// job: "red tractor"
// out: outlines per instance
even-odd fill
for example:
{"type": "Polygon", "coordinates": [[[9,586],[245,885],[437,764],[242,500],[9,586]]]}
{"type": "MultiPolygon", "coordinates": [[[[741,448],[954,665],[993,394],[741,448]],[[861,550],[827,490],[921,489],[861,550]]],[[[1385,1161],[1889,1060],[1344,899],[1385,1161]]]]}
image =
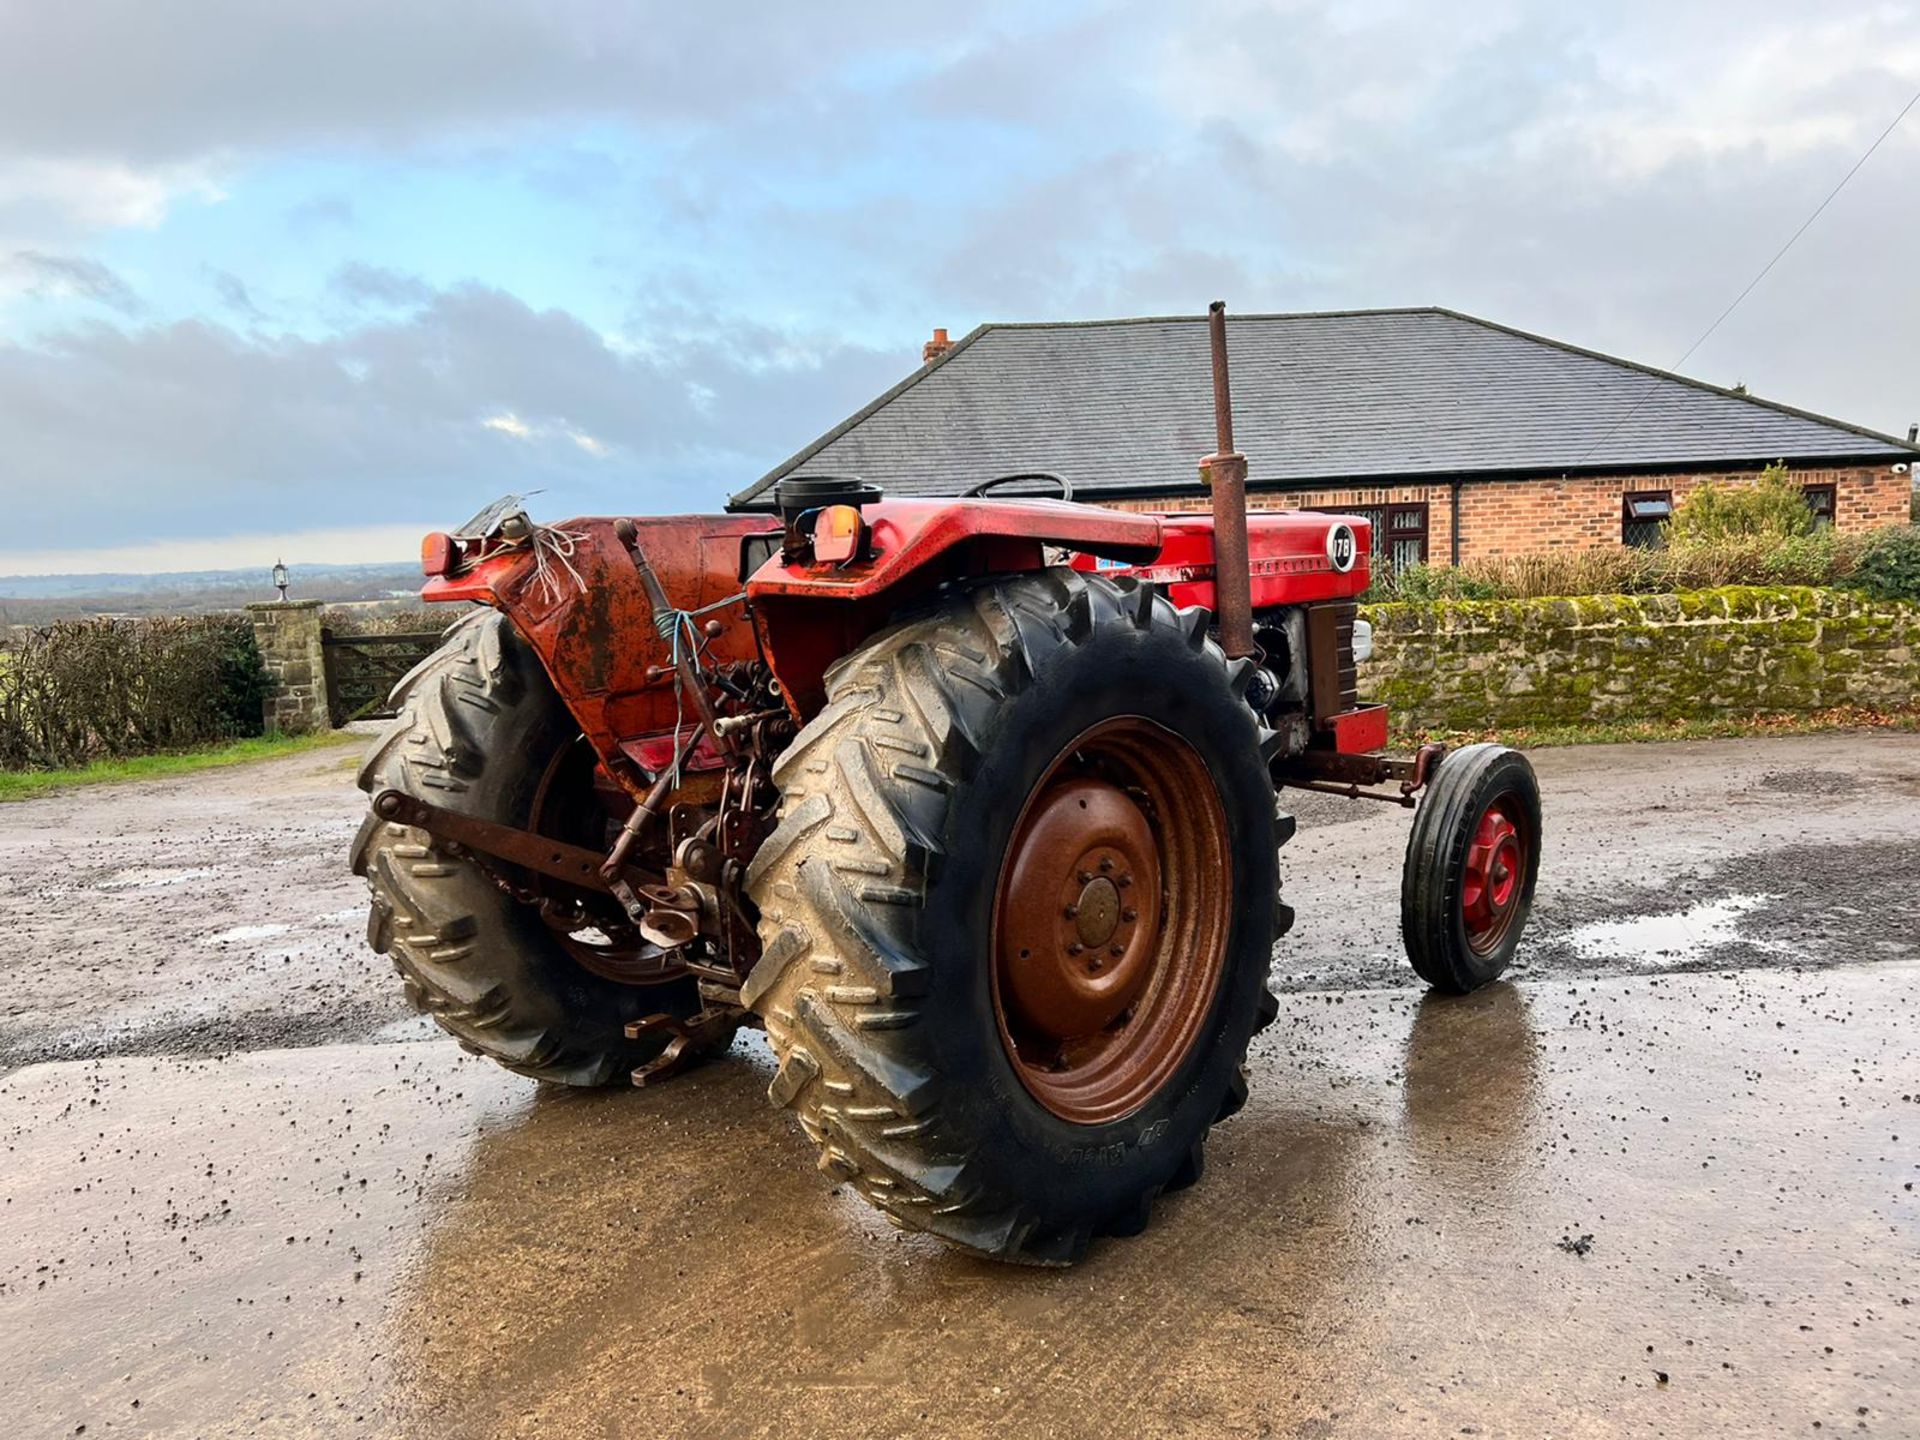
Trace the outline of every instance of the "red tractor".
{"type": "Polygon", "coordinates": [[[1356,597],[1368,586],[1370,536],[1364,520],[1308,513],[1245,514],[1245,461],[1232,447],[1221,308],[1212,315],[1219,450],[1203,462],[1211,513],[1149,516],[1047,499],[890,500],[854,479],[792,478],[777,488],[778,514],[586,519],[539,527],[511,501],[423,545],[424,599],[481,603],[397,689],[401,715],[372,750],[359,777],[373,802],[352,859],[371,887],[370,943],[393,957],[413,1003],[468,1047],[526,1075],[566,1084],[651,1083],[727,1046],[740,1026],[763,1026],[778,1064],[769,1097],[793,1111],[827,1171],[898,1222],[1005,1261],[1071,1263],[1094,1236],[1137,1233],[1158,1194],[1196,1181],[1208,1128],[1243,1105],[1248,1041],[1278,1010],[1266,984],[1274,945],[1293,919],[1279,894],[1277,852],[1295,828],[1276,800],[1287,786],[1418,804],[1402,884],[1403,935],[1414,970],[1434,988],[1464,993],[1497,977],[1511,960],[1531,904],[1542,834],[1537,787],[1524,757],[1491,744],[1389,757],[1385,709],[1355,700],[1356,597]]]}

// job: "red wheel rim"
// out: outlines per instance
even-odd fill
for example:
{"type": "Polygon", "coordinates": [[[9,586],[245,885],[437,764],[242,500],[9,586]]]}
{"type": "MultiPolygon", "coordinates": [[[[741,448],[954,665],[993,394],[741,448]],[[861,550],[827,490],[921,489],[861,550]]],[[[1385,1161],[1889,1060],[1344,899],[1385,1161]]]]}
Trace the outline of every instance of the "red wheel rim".
{"type": "Polygon", "coordinates": [[[1509,793],[1494,798],[1478,818],[1465,858],[1461,891],[1462,916],[1468,945],[1476,954],[1486,955],[1499,947],[1509,933],[1521,908],[1532,845],[1526,819],[1517,797],[1509,793]]]}
{"type": "Polygon", "coordinates": [[[1060,754],[1030,793],[1003,859],[995,899],[991,962],[992,999],[1003,1045],[1023,1086],[1048,1110],[1071,1123],[1095,1125],[1130,1115],[1166,1085],[1194,1047],[1219,986],[1231,920],[1232,881],[1229,835],[1223,807],[1204,760],[1179,737],[1143,717],[1119,717],[1088,729],[1060,754]]]}

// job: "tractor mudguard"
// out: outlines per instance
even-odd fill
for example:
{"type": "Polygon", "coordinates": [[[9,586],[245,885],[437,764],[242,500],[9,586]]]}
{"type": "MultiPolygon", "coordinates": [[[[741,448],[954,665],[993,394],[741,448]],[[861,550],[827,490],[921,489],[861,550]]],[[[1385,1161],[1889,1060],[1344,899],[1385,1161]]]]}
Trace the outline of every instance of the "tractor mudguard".
{"type": "MultiPolygon", "coordinates": [[[[1060,546],[1130,564],[1150,559],[1162,548],[1159,518],[1050,501],[896,501],[877,502],[865,511],[869,542],[859,563],[841,566],[790,565],[782,558],[779,520],[754,514],[641,517],[634,521],[639,543],[671,603],[716,629],[702,654],[706,666],[765,659],[801,722],[819,709],[824,671],[908,602],[948,581],[970,575],[1031,570],[1046,565],[1045,546],[1060,546]]],[[[651,774],[671,758],[675,732],[693,719],[676,701],[670,654],[614,517],[585,517],[546,526],[545,564],[526,545],[498,550],[424,583],[422,600],[480,602],[502,611],[535,653],[597,753],[615,771],[626,761],[651,774]]],[[[721,762],[709,739],[687,757],[690,769],[706,769],[721,762]]]]}
{"type": "Polygon", "coordinates": [[[1050,546],[1129,566],[1150,561],[1161,552],[1164,538],[1161,517],[1050,500],[893,500],[872,502],[861,511],[867,538],[861,554],[845,564],[791,563],[778,552],[750,577],[747,593],[765,659],[783,685],[797,718],[808,719],[823,703],[825,670],[889,621],[900,608],[942,584],[969,577],[1024,572],[1045,567],[1050,546]]]}
{"type": "MultiPolygon", "coordinates": [[[[475,601],[502,611],[538,657],[562,700],[604,762],[619,771],[627,761],[650,773],[672,756],[675,726],[692,720],[676,702],[669,649],[660,635],[644,587],[610,517],[568,519],[544,530],[561,548],[546,545],[543,565],[526,546],[498,551],[447,575],[428,578],[421,591],[423,601],[475,601]]],[[[743,578],[778,542],[778,527],[765,516],[691,516],[646,517],[637,522],[645,551],[671,602],[688,612],[719,605],[700,619],[719,623],[703,654],[708,667],[757,660],[759,651],[744,608],[743,578]]],[[[691,756],[689,768],[704,769],[720,761],[705,745],[691,756]]]]}

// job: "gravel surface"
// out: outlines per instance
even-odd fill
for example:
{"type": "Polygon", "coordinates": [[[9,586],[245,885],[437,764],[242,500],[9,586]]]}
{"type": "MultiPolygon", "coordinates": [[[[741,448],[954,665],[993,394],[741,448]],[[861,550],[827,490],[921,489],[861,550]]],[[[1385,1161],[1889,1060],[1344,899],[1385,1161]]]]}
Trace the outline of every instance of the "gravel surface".
{"type": "Polygon", "coordinates": [[[345,859],[362,808],[345,748],[197,776],[0,805],[1,1073],[0,1380],[6,1436],[533,1436],[581,1434],[1199,1436],[1920,1434],[1920,1055],[1912,1042],[1920,1006],[1920,736],[1862,735],[1539,752],[1548,844],[1534,921],[1515,980],[1458,1000],[1413,985],[1395,935],[1403,811],[1306,795],[1284,870],[1301,922],[1276,953],[1282,1013],[1252,1048],[1249,1106],[1214,1134],[1202,1182],[1162,1201],[1151,1228],[1065,1272],[1012,1271],[899,1232],[818,1174],[806,1141],[764,1099],[771,1066],[759,1038],[657,1091],[555,1092],[466,1055],[405,1010],[389,967],[362,942],[364,896],[345,859]]]}
{"type": "MultiPolygon", "coordinates": [[[[346,871],[347,850],[365,804],[352,782],[357,744],[161,782],[86,789],[0,807],[0,925],[12,941],[0,956],[0,1070],[46,1060],[153,1054],[217,1054],[259,1048],[415,1038],[434,1031],[405,1007],[389,963],[364,945],[365,888],[346,871]]],[[[1546,847],[1534,918],[1515,975],[1836,963],[1920,954],[1920,887],[1900,880],[1920,871],[1920,736],[1865,734],[1665,745],[1587,747],[1536,752],[1545,804],[1546,847]],[[1743,904],[1727,926],[1702,925],[1699,907],[1733,896],[1743,904]],[[1660,922],[1643,931],[1608,930],[1607,922],[1641,918],[1660,922]]],[[[1398,881],[1408,815],[1396,807],[1296,792],[1300,834],[1282,854],[1286,896],[1300,920],[1276,951],[1275,988],[1290,991],[1412,983],[1398,941],[1398,881]]]]}

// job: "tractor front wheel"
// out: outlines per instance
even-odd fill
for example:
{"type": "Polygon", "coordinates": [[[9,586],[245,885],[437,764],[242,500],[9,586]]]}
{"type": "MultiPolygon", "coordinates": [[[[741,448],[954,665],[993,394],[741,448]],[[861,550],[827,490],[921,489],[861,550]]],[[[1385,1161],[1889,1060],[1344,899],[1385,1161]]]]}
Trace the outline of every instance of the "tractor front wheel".
{"type": "Polygon", "coordinates": [[[1265,987],[1277,912],[1274,800],[1255,714],[1238,696],[1250,667],[1229,663],[1207,635],[1205,611],[1179,612],[1155,589],[1055,569],[986,583],[870,640],[828,675],[829,702],[776,764],[782,819],[747,874],[765,950],[742,995],[763,1018],[780,1065],[769,1094],[795,1111],[829,1175],[847,1182],[896,1222],[1003,1260],[1058,1264],[1076,1259],[1094,1235],[1136,1233],[1160,1192],[1195,1180],[1208,1127],[1243,1104],[1246,1044],[1275,1006],[1265,987]]]}
{"type": "Polygon", "coordinates": [[[1420,977],[1437,990],[1465,994],[1497,979],[1511,963],[1531,908],[1540,855],[1541,809],[1537,783],[1530,763],[1519,752],[1494,744],[1476,744],[1447,755],[1438,767],[1415,816],[1409,837],[1402,887],[1402,932],[1409,960],[1420,977]]]}

